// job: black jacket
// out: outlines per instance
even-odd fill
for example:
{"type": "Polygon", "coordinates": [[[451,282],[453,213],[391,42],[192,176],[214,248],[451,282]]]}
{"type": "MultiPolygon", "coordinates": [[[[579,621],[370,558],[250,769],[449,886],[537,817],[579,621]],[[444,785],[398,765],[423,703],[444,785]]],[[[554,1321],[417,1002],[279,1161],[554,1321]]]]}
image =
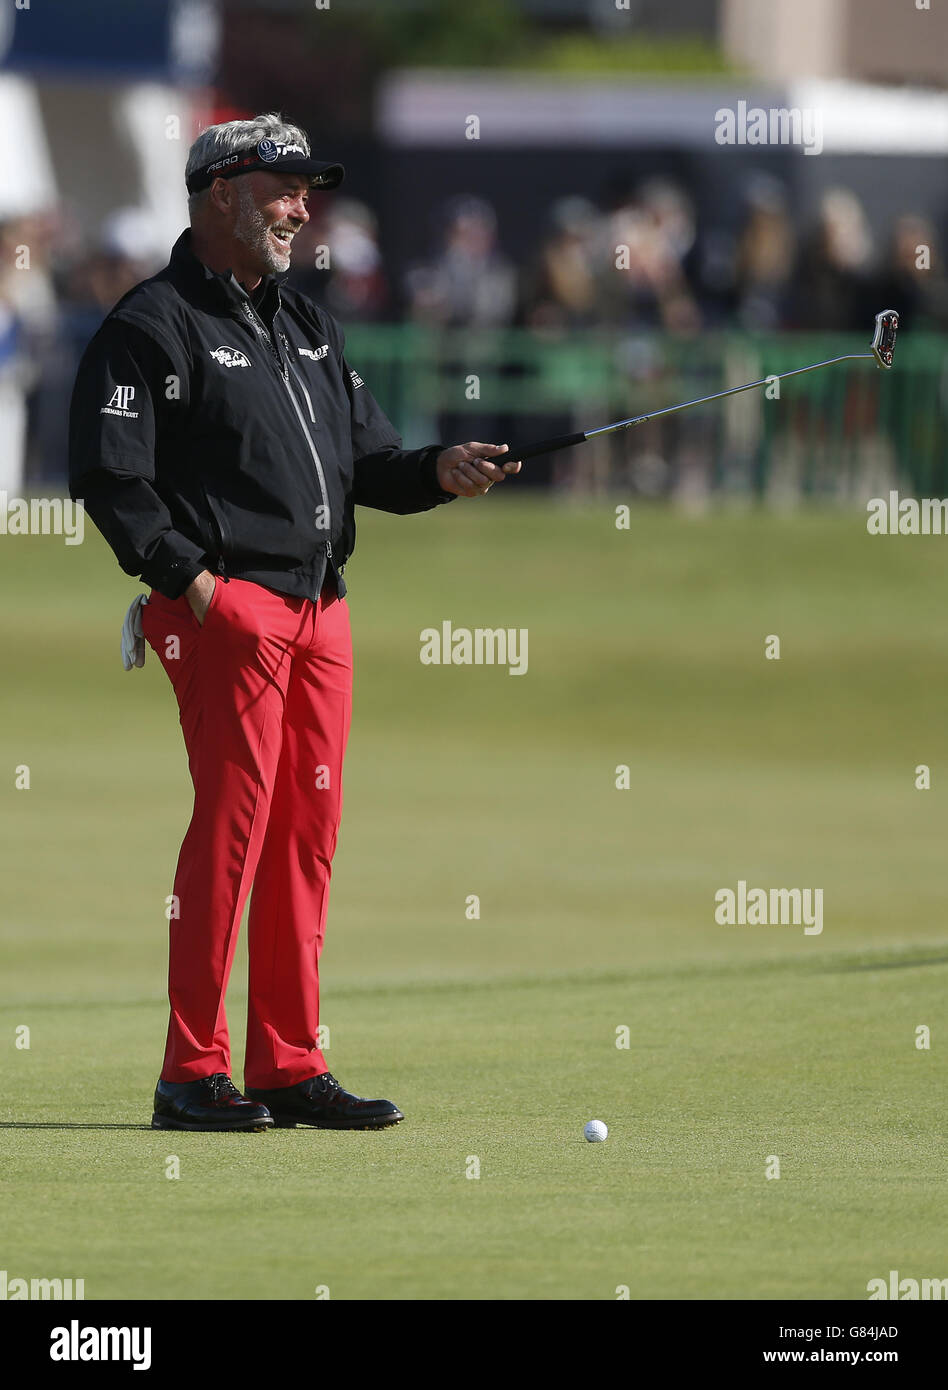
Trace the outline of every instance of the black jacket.
{"type": "Polygon", "coordinates": [[[442,445],[405,452],[401,439],[343,353],[344,333],[334,318],[302,295],[267,276],[250,298],[231,275],[211,272],[194,256],[188,230],[176,242],[168,267],[131,290],[112,310],[83,354],[70,411],[70,493],[86,510],[113,549],[123,569],[172,599],[179,596],[202,569],[250,580],[293,596],[317,597],[326,578],[344,595],[342,570],[355,545],[354,503],[402,514],[421,512],[453,498],[438,488],[434,464],[442,445]]]}

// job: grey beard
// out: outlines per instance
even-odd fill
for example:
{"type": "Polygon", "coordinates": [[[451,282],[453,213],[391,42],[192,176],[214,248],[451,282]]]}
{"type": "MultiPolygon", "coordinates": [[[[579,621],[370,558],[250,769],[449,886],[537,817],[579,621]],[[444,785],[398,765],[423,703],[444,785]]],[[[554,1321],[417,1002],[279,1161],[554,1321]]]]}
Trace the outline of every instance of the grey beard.
{"type": "Polygon", "coordinates": [[[233,229],[233,235],[249,247],[259,258],[268,273],[282,273],[288,269],[290,262],[290,248],[282,255],[276,252],[270,241],[268,226],[264,217],[255,204],[249,189],[242,186],[239,190],[239,213],[233,229]]]}

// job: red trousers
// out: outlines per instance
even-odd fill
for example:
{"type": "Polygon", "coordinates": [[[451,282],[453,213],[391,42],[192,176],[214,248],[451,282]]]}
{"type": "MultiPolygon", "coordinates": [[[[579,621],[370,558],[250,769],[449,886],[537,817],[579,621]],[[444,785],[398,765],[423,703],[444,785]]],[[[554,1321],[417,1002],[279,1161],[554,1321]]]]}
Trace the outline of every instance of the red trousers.
{"type": "Polygon", "coordinates": [[[317,1042],[319,999],[318,971],[342,801],[342,766],[351,717],[352,655],[348,608],[344,600],[324,594],[317,602],[286,597],[249,581],[219,579],[202,626],[184,597],[172,601],[153,590],[142,612],[143,633],[167,672],[176,695],[194,790],[194,808],[178,861],[170,926],[169,998],[172,1007],[161,1079],[177,1083],[232,1070],[224,999],[243,910],[252,885],[249,919],[249,999],[244,1078],[247,1088],[286,1087],[329,1070],[317,1042]]]}

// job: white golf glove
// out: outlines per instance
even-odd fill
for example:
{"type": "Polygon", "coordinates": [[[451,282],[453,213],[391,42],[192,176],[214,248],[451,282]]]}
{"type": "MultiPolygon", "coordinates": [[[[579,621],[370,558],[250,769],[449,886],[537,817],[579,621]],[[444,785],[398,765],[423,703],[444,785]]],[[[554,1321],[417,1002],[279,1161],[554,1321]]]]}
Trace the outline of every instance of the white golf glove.
{"type": "Polygon", "coordinates": [[[145,641],[143,635],[141,616],[141,608],[147,601],[147,597],[141,593],[133,601],[128,609],[123,623],[121,644],[123,665],[126,672],[134,667],[143,667],[145,660],[145,641]]]}

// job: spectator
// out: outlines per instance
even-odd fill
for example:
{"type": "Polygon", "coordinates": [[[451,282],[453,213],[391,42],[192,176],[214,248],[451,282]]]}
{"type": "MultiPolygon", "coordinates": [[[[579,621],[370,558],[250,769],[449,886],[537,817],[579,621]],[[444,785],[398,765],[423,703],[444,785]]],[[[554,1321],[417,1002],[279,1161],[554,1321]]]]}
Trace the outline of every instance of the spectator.
{"type": "Polygon", "coordinates": [[[434,325],[479,328],[504,326],[512,321],[516,303],[516,272],[498,248],[496,215],[491,205],[482,199],[466,195],[451,201],[447,206],[442,249],[433,260],[409,270],[406,280],[410,316],[417,321],[434,325]]]}
{"type": "Polygon", "coordinates": [[[625,201],[606,219],[600,306],[601,320],[631,328],[641,327],[660,328],[675,333],[692,333],[700,327],[701,316],[685,275],[682,261],[694,238],[688,239],[684,195],[673,201],[653,183],[625,201]]]}
{"type": "MultiPolygon", "coordinates": [[[[444,216],[443,246],[432,261],[409,270],[405,281],[411,319],[437,329],[492,330],[510,326],[515,313],[517,280],[515,269],[498,248],[497,217],[491,205],[479,198],[467,195],[449,201],[444,216]]],[[[486,337],[478,341],[456,334],[456,353],[449,344],[435,354],[444,398],[450,405],[438,415],[437,434],[442,438],[458,438],[506,440],[511,422],[487,404],[482,411],[463,407],[463,383],[472,375],[480,381],[496,366],[496,352],[486,337]]]]}
{"type": "Polygon", "coordinates": [[[876,312],[872,269],[873,247],[867,220],[861,203],[854,193],[844,188],[834,188],[823,194],[817,227],[806,242],[795,273],[790,317],[792,326],[821,331],[852,331],[865,328],[876,312]]]}
{"type": "Polygon", "coordinates": [[[5,283],[0,282],[0,491],[18,494],[23,485],[26,417],[24,384],[24,364],[21,329],[5,283]]]}
{"type": "Polygon", "coordinates": [[[880,279],[878,296],[880,308],[897,308],[900,314],[900,325],[903,330],[914,328],[931,331],[944,331],[948,326],[948,281],[936,241],[936,234],[932,223],[922,216],[909,213],[898,218],[893,229],[887,261],[880,279]]]}
{"type": "Polygon", "coordinates": [[[367,205],[354,199],[334,199],[325,206],[313,206],[310,210],[311,221],[297,233],[289,283],[314,298],[336,317],[346,321],[371,322],[389,318],[391,313],[390,295],[378,240],[378,219],[367,205]]]}
{"type": "Polygon", "coordinates": [[[378,223],[374,214],[366,204],[352,199],[338,199],[331,204],[328,217],[328,240],[331,256],[331,276],[326,295],[326,306],[333,315],[344,320],[378,320],[385,317],[388,301],[388,291],[382,267],[382,256],[378,242],[378,223]]]}
{"type": "Polygon", "coordinates": [[[62,222],[58,229],[55,251],[72,259],[58,274],[55,332],[46,335],[35,392],[31,400],[31,474],[36,482],[62,482],[65,468],[68,407],[78,359],[108,311],[127,290],[158,268],[161,259],[152,222],[147,212],[136,208],[120,208],[105,217],[94,249],[82,251],[80,243],[70,244],[74,229],[62,222]]]}
{"type": "Polygon", "coordinates": [[[0,227],[0,412],[3,438],[0,442],[0,487],[16,491],[36,480],[39,448],[36,429],[43,416],[44,387],[57,346],[58,309],[49,262],[50,245],[56,223],[51,213],[44,216],[14,218],[0,227]]]}
{"type": "Polygon", "coordinates": [[[112,213],[104,220],[97,246],[74,265],[66,280],[64,293],[74,313],[85,311],[90,325],[89,337],[96,330],[106,314],[125,293],[159,267],[160,259],[155,249],[151,223],[146,214],[137,209],[123,208],[112,213]]]}
{"type": "Polygon", "coordinates": [[[638,193],[642,207],[649,213],[660,236],[680,265],[686,268],[695,246],[697,233],[694,209],[691,198],[682,187],[668,179],[654,178],[645,182],[638,193]]]}
{"type": "Polygon", "coordinates": [[[766,175],[758,175],[751,179],[747,188],[747,216],[737,244],[734,269],[736,318],[741,326],[751,331],[773,331],[781,326],[785,317],[796,252],[795,234],[788,210],[784,187],[778,180],[766,175]]]}
{"type": "Polygon", "coordinates": [[[569,196],[555,202],[550,213],[551,231],[541,247],[537,261],[525,278],[524,293],[524,323],[534,329],[582,328],[595,324],[597,303],[597,245],[599,241],[599,217],[592,203],[583,197],[569,196]]]}

